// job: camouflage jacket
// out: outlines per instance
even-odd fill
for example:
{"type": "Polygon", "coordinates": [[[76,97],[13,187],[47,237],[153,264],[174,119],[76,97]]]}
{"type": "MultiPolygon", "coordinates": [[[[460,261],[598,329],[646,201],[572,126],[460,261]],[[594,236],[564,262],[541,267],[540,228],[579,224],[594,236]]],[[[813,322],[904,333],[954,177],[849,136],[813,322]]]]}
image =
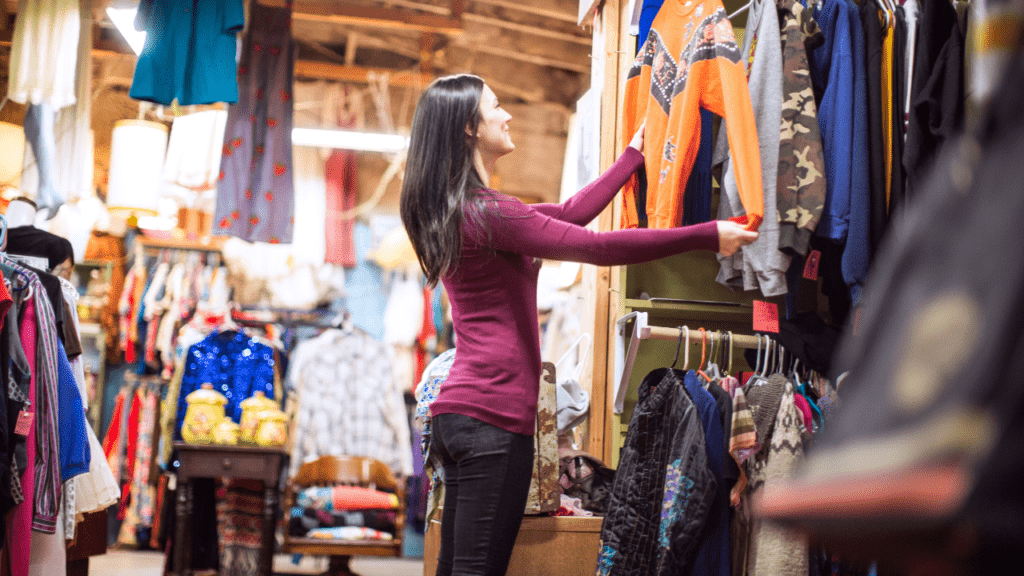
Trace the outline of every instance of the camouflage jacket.
{"type": "Polygon", "coordinates": [[[823,42],[823,36],[811,13],[797,0],[777,0],[783,55],[783,100],[776,196],[777,209],[780,226],[779,249],[791,255],[806,255],[810,238],[822,214],[826,192],[823,151],[807,54],[823,42]]]}

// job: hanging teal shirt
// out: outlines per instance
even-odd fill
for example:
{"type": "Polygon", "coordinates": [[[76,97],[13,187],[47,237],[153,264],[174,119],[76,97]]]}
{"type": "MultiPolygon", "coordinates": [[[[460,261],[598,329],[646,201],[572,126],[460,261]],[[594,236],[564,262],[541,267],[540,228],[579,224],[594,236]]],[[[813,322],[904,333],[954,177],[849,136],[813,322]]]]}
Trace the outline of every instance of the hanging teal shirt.
{"type": "Polygon", "coordinates": [[[236,35],[245,25],[242,0],[141,0],[135,22],[136,29],[147,31],[146,42],[138,60],[130,93],[131,98],[169,105],[176,97],[180,105],[207,104],[218,102],[235,103],[238,98],[236,67],[236,35]]]}

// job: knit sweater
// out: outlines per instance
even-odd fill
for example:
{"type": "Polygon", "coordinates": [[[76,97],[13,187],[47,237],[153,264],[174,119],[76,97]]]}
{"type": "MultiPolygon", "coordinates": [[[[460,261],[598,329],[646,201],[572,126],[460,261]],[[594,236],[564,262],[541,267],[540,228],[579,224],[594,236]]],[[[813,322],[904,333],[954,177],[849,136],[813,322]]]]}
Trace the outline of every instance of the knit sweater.
{"type": "MultiPolygon", "coordinates": [[[[758,454],[751,464],[751,495],[752,499],[764,489],[765,485],[786,480],[793,476],[804,454],[803,437],[806,432],[799,409],[795,405],[792,385],[788,381],[774,423],[768,451],[758,454]]],[[[782,528],[777,525],[757,520],[753,523],[749,548],[748,573],[752,576],[805,576],[808,572],[808,550],[806,540],[796,532],[782,528]]]]}
{"type": "MultiPolygon", "coordinates": [[[[737,221],[756,231],[764,216],[757,134],[739,47],[720,0],[667,0],[653,21],[649,35],[627,74],[623,123],[623,133],[628,141],[642,123],[646,121],[645,145],[649,152],[646,159],[646,211],[650,228],[666,228],[680,225],[682,219],[682,194],[699,148],[701,107],[728,119],[728,139],[737,167],[737,182],[745,214],[737,214],[737,221]]],[[[641,222],[636,205],[638,181],[632,178],[624,190],[622,228],[637,228],[641,222]]]]}
{"type": "Polygon", "coordinates": [[[626,181],[642,165],[643,155],[629,147],[616,163],[600,178],[565,203],[531,205],[491,190],[482,191],[488,198],[483,208],[467,208],[465,214],[462,255],[455,271],[443,279],[450,301],[458,347],[449,377],[431,408],[432,414],[457,413],[476,418],[517,434],[534,434],[541,365],[537,311],[537,281],[540,265],[538,258],[573,261],[605,266],[640,263],[692,250],[718,250],[717,222],[664,230],[637,229],[595,233],[583,227],[600,213],[626,181]]]}

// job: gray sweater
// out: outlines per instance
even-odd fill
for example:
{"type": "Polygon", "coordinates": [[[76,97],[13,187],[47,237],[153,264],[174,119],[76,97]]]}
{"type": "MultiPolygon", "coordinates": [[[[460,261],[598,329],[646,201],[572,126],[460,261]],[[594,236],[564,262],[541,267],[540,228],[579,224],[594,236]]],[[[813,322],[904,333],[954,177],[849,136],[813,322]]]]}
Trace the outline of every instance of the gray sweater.
{"type": "MultiPolygon", "coordinates": [[[[779,224],[776,212],[776,189],[783,96],[783,76],[780,31],[777,11],[774,2],[767,0],[755,1],[750,10],[742,54],[753,56],[747,62],[749,91],[756,123],[760,153],[765,218],[759,229],[760,236],[756,242],[743,248],[731,257],[718,256],[721,266],[717,281],[733,289],[752,290],[760,289],[765,297],[784,295],[787,291],[785,275],[791,259],[779,250],[779,224]]],[[[713,166],[720,166],[722,177],[722,198],[719,204],[718,220],[744,214],[732,165],[724,123],[718,137],[713,158],[713,166]]]]}

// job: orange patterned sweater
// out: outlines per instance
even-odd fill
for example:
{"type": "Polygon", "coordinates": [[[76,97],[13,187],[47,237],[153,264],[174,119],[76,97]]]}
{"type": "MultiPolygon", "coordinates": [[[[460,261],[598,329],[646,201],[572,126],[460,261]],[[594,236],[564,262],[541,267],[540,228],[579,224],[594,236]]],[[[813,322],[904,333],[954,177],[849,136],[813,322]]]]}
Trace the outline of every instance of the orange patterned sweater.
{"type": "MultiPolygon", "coordinates": [[[[645,146],[647,183],[646,206],[649,228],[666,228],[680,226],[682,219],[682,197],[698,151],[701,126],[699,111],[701,107],[726,119],[728,141],[735,164],[738,190],[746,215],[733,219],[753,231],[759,227],[764,213],[758,140],[741,52],[720,0],[666,0],[654,20],[649,35],[627,75],[623,125],[625,140],[629,140],[646,119],[645,146]]],[[[640,224],[636,203],[638,180],[635,176],[624,187],[622,228],[636,228],[640,224]]]]}

